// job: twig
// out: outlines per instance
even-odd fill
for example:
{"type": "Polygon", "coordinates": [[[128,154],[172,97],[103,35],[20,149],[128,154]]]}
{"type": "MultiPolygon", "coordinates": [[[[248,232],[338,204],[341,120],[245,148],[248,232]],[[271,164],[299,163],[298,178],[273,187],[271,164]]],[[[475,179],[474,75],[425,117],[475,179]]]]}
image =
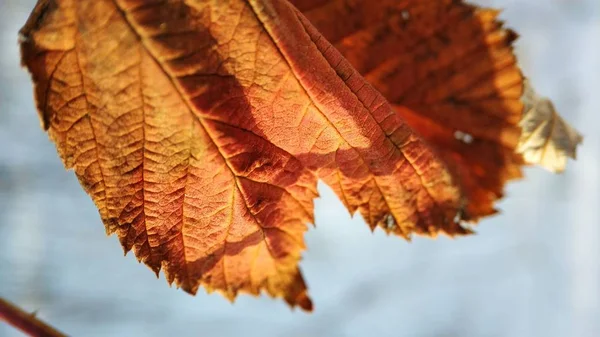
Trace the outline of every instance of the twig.
{"type": "Polygon", "coordinates": [[[0,297],[0,321],[4,320],[9,324],[13,326],[17,329],[26,334],[33,337],[65,337],[67,336],[54,328],[37,318],[34,313],[28,313],[11,303],[0,297]]]}

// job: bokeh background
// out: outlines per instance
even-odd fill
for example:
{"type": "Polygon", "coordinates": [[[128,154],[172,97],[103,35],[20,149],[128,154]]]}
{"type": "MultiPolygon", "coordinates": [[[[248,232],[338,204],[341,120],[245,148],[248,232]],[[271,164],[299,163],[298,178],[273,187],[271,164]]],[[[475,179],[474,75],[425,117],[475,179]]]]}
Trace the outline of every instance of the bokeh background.
{"type": "MultiPolygon", "coordinates": [[[[306,238],[309,247],[302,264],[317,310],[311,315],[289,309],[282,301],[242,296],[232,305],[219,295],[200,292],[195,298],[167,285],[163,277],[157,280],[149,269],[139,264],[131,254],[124,258],[116,237],[107,238],[95,207],[80,187],[73,173],[64,170],[53,146],[41,130],[33,103],[30,77],[19,65],[17,33],[34,5],[34,0],[0,0],[0,295],[15,302],[73,336],[445,336],[524,336],[600,336],[600,0],[499,0],[478,2],[506,9],[501,17],[522,36],[516,45],[522,67],[540,93],[552,97],[558,110],[586,136],[576,162],[570,162],[566,174],[556,176],[538,169],[526,169],[526,179],[509,185],[505,200],[499,204],[504,213],[481,222],[476,236],[454,240],[443,238],[435,240],[417,238],[411,244],[378,231],[372,235],[359,216],[353,220],[327,186],[320,186],[322,197],[316,201],[317,230],[310,230],[306,238]]],[[[0,336],[20,336],[18,332],[0,322],[0,336]]]]}

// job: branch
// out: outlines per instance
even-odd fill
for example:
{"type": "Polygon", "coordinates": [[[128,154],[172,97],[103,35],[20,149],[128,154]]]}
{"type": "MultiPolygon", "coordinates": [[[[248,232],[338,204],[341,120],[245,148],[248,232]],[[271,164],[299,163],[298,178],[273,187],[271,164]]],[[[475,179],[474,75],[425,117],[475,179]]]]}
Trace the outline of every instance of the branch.
{"type": "Polygon", "coordinates": [[[11,303],[0,297],[0,321],[4,320],[6,322],[27,335],[34,337],[65,337],[67,336],[54,328],[37,318],[34,313],[28,313],[11,303]]]}

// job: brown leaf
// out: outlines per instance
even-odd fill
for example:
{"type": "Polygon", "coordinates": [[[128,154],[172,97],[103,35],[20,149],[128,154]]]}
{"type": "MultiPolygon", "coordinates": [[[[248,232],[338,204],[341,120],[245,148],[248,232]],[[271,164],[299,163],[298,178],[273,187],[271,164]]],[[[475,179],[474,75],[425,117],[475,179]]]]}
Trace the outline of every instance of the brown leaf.
{"type": "Polygon", "coordinates": [[[466,195],[463,219],[472,220],[495,213],[494,201],[502,197],[505,181],[521,177],[522,156],[515,152],[520,133],[519,124],[523,109],[520,98],[523,92],[523,81],[511,45],[517,35],[497,20],[498,11],[479,8],[459,1],[445,0],[382,0],[376,11],[367,1],[319,1],[293,0],[315,25],[371,84],[388,99],[406,122],[429,142],[446,161],[466,195]],[[344,17],[352,20],[327,20],[332,17],[344,17]]]}
{"type": "MultiPolygon", "coordinates": [[[[316,196],[316,177],[296,158],[272,141],[285,136],[283,128],[273,129],[271,135],[263,134],[263,128],[280,123],[272,103],[292,96],[300,87],[289,78],[290,71],[270,39],[263,31],[251,7],[242,1],[213,6],[203,1],[192,2],[100,1],[41,1],[23,30],[22,50],[24,63],[30,68],[36,85],[36,96],[43,123],[67,167],[72,168],[98,207],[108,233],[117,233],[125,251],[133,249],[137,257],[158,273],[161,267],[169,281],[194,294],[202,283],[209,290],[219,290],[232,299],[239,290],[256,294],[263,289],[307,310],[311,309],[304,282],[297,266],[304,245],[302,237],[308,223],[313,221],[312,199],[316,196]],[[264,115],[263,121],[255,119],[254,115],[264,115]],[[220,25],[213,24],[213,19],[219,18],[220,25]]],[[[287,108],[299,113],[301,107],[293,100],[287,108]]],[[[296,115],[283,122],[293,122],[296,115]]]]}
{"type": "Polygon", "coordinates": [[[493,13],[454,1],[293,1],[306,16],[285,0],[176,1],[110,0],[40,0],[21,33],[22,60],[32,73],[39,115],[67,168],[72,168],[98,207],[108,233],[117,233],[125,251],[133,249],[138,259],[192,294],[202,285],[234,298],[239,291],[257,294],[262,290],[309,311],[313,308],[298,266],[307,223],[313,222],[313,198],[317,197],[316,183],[319,178],[331,186],[352,214],[358,209],[372,229],[378,226],[409,239],[412,233],[428,235],[471,233],[461,222],[493,213],[493,201],[500,196],[505,180],[519,176],[522,157],[514,152],[520,132],[522,80],[510,46],[515,34],[501,28],[493,13]],[[395,105],[394,109],[358,72],[362,73],[395,105]]]}

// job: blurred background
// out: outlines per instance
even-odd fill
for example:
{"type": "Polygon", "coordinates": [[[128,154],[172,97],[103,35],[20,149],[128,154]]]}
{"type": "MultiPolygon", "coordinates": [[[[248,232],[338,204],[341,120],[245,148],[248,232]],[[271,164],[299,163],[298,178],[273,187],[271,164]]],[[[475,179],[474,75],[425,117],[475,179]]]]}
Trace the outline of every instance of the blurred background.
{"type": "MultiPolygon", "coordinates": [[[[556,176],[537,168],[526,170],[526,179],[509,184],[505,199],[499,204],[502,213],[481,223],[475,236],[453,240],[444,237],[436,240],[417,238],[411,244],[378,231],[372,235],[360,217],[352,219],[327,186],[320,185],[322,197],[316,201],[317,230],[310,230],[306,238],[308,247],[302,265],[317,310],[311,315],[289,309],[282,301],[242,296],[232,305],[218,294],[206,295],[202,290],[195,298],[168,286],[162,276],[157,280],[148,268],[137,263],[132,253],[124,258],[116,237],[106,237],[98,212],[71,172],[65,171],[54,147],[39,126],[29,75],[20,66],[17,34],[34,5],[34,0],[0,0],[0,295],[31,311],[61,330],[73,336],[420,336],[482,336],[489,337],[512,336],[600,336],[600,0],[482,0],[477,3],[506,9],[501,17],[522,36],[516,45],[522,67],[540,94],[551,97],[560,113],[586,136],[576,162],[570,162],[565,174],[556,176]]],[[[18,332],[0,322],[0,336],[20,336],[18,332]]]]}

